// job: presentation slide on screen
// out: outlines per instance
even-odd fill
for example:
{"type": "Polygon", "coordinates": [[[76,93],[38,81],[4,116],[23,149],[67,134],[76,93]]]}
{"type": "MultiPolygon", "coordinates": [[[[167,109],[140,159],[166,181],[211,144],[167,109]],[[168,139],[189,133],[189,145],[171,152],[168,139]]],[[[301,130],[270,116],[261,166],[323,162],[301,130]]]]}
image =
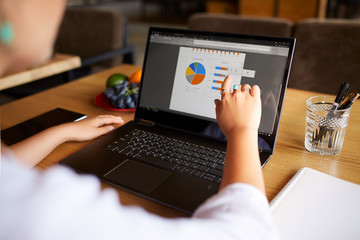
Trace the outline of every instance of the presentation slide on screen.
{"type": "Polygon", "coordinates": [[[232,85],[237,84],[241,84],[242,77],[255,78],[256,71],[252,69],[244,69],[244,65],[246,57],[246,53],[199,48],[180,47],[177,63],[175,77],[170,104],[170,109],[193,114],[209,118],[216,119],[214,100],[216,98],[220,98],[221,85],[226,75],[231,75],[233,80],[232,85]]]}

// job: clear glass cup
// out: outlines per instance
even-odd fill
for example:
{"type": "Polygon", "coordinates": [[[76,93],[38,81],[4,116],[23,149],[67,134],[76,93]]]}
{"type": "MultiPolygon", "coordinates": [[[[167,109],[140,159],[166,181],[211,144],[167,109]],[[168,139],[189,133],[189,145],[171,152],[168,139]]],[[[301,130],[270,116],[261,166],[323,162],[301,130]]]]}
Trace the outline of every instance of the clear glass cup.
{"type": "Polygon", "coordinates": [[[331,110],[335,97],[329,96],[315,96],[307,99],[306,104],[307,109],[305,131],[305,147],[308,151],[322,155],[334,155],[340,153],[342,148],[350,114],[351,108],[342,110],[337,110],[333,111],[331,110]]]}

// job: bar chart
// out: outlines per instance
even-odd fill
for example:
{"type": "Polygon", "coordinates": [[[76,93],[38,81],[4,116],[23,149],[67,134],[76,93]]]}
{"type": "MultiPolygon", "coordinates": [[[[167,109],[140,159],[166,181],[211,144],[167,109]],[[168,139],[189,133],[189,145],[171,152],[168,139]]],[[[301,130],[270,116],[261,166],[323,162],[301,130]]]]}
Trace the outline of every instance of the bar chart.
{"type": "Polygon", "coordinates": [[[212,119],[216,119],[214,104],[214,99],[219,98],[222,83],[227,75],[232,75],[232,84],[241,84],[242,77],[251,78],[255,77],[255,70],[251,69],[245,69],[245,65],[246,53],[234,51],[227,51],[215,49],[197,48],[193,48],[182,46],[179,50],[170,105],[170,109],[177,111],[184,112],[212,119]]]}

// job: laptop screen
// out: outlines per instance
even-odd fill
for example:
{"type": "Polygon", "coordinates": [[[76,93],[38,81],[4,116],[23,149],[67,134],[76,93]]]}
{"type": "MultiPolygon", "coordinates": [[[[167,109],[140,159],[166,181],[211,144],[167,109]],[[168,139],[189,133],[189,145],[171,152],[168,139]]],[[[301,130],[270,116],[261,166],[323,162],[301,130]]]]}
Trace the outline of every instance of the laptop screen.
{"type": "Polygon", "coordinates": [[[259,134],[267,143],[271,151],[274,143],[288,76],[288,71],[293,49],[294,39],[263,37],[217,33],[196,32],[186,30],[172,29],[150,28],[144,63],[139,103],[136,113],[136,118],[141,118],[165,125],[186,130],[219,139],[225,139],[218,127],[216,120],[214,99],[219,98],[221,85],[226,75],[231,75],[233,80],[232,84],[240,84],[259,85],[261,90],[262,112],[259,134]]]}

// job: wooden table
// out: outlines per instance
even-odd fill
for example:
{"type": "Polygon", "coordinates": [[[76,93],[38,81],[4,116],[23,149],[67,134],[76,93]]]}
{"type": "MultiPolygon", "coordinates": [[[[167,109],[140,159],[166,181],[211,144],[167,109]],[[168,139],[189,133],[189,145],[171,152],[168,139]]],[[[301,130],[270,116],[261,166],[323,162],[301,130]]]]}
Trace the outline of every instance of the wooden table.
{"type": "MultiPolygon", "coordinates": [[[[268,198],[270,202],[274,197],[298,170],[303,167],[310,167],[326,173],[355,183],[360,184],[360,156],[358,147],[360,143],[360,102],[355,103],[352,110],[342,152],[338,155],[332,156],[321,156],[309,152],[304,148],[305,116],[305,100],[311,96],[318,95],[319,93],[298,90],[288,89],[286,95],[274,154],[263,169],[268,198]]],[[[118,112],[112,112],[96,106],[93,102],[94,97],[105,89],[105,83],[108,76],[116,72],[130,75],[140,68],[129,65],[123,65],[118,67],[86,77],[34,95],[1,106],[1,129],[6,128],[57,107],[61,107],[90,115],[107,114],[115,114],[123,117],[126,122],[134,118],[134,113],[118,112]]],[[[125,191],[117,189],[123,204],[131,204],[140,205],[146,209],[157,214],[168,217],[185,216],[179,212],[140,197],[125,191]]],[[[70,143],[62,144],[39,164],[39,168],[47,168],[87,144],[88,143],[70,143]]]]}
{"type": "Polygon", "coordinates": [[[13,87],[27,83],[47,77],[64,72],[77,68],[81,66],[81,60],[79,56],[75,56],[64,54],[56,53],[54,57],[43,64],[33,68],[22,71],[10,73],[0,79],[0,91],[9,88],[13,87]]]}

